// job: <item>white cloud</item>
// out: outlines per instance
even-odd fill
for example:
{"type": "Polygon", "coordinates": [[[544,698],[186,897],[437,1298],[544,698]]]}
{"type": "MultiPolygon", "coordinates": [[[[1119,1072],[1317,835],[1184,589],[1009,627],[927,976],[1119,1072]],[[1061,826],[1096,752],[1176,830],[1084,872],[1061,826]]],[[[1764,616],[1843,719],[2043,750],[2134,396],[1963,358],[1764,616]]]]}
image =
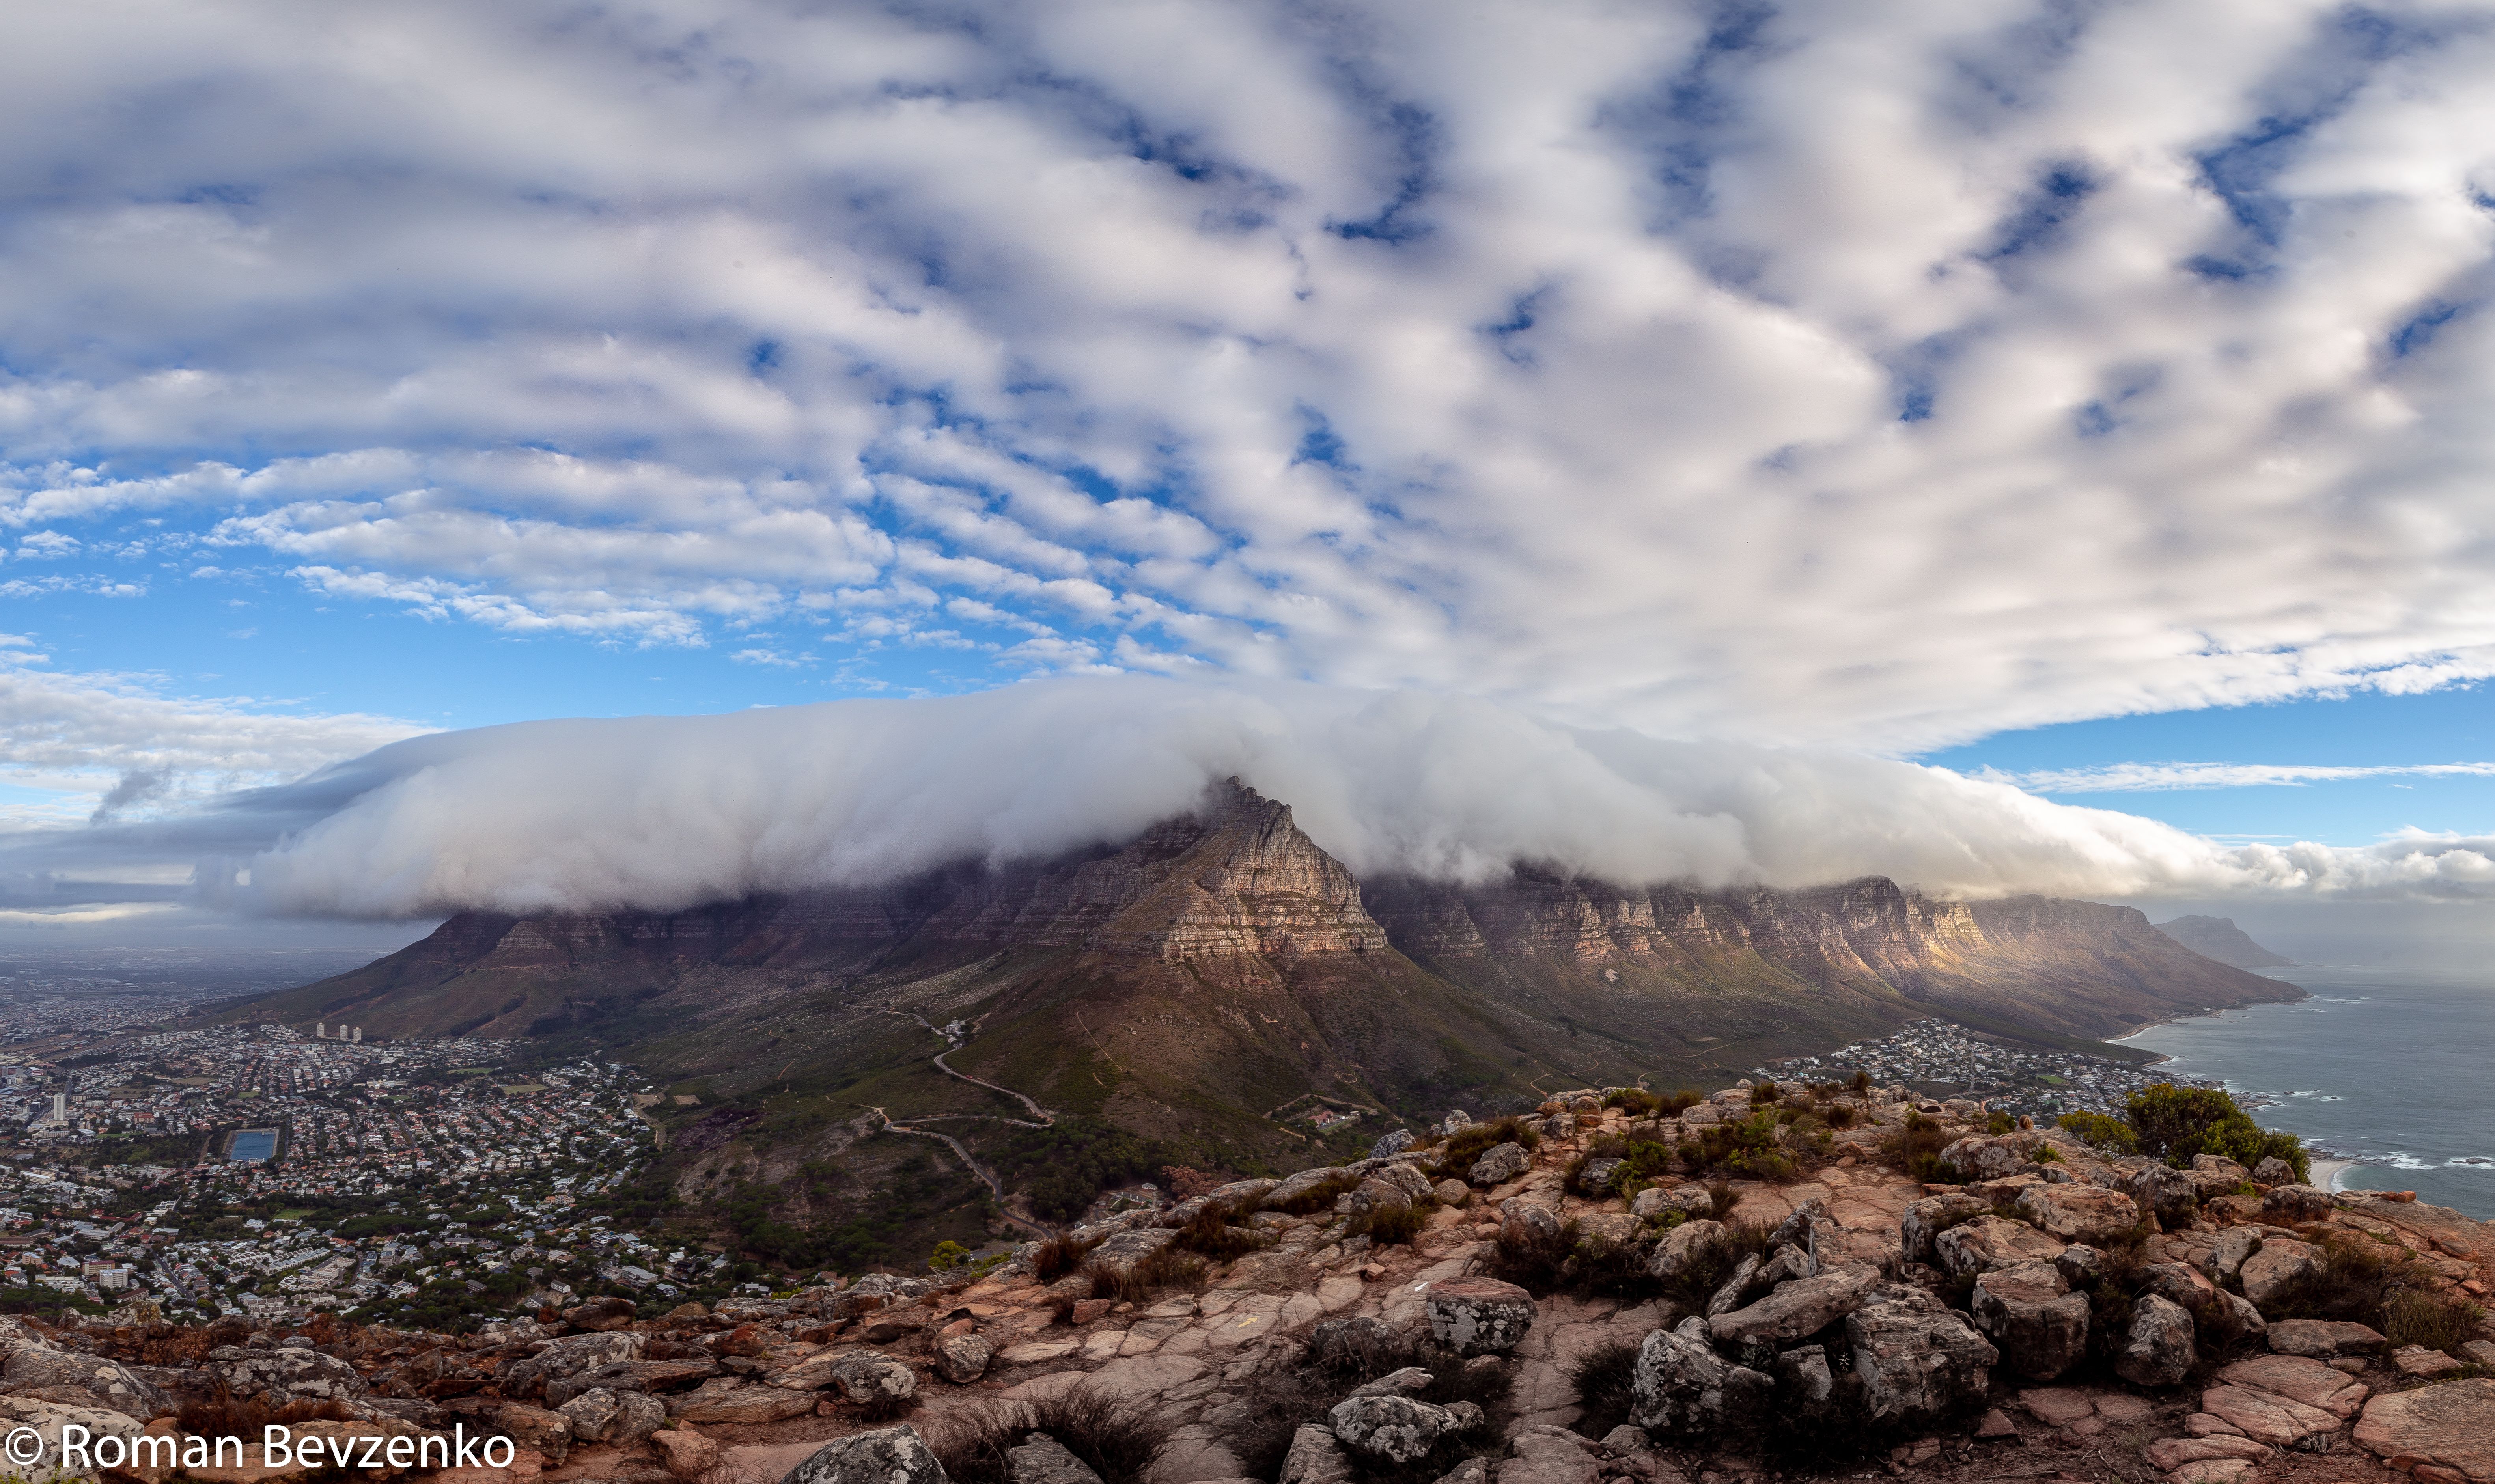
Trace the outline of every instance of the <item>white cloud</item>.
{"type": "Polygon", "coordinates": [[[1985,775],[2041,793],[2179,790],[2310,784],[2402,776],[2444,777],[2495,777],[2495,762],[2372,766],[2247,764],[2203,762],[2125,763],[2081,768],[1985,775]]]}
{"type": "Polygon", "coordinates": [[[1766,12],[1615,5],[1262,7],[1173,0],[924,13],[674,0],[619,13],[401,0],[323,15],[262,0],[202,10],[112,0],[56,10],[0,58],[0,171],[46,185],[0,232],[0,526],[76,541],[131,514],[210,525],[240,567],[261,549],[326,593],[507,629],[670,644],[828,604],[919,609],[966,599],[1042,629],[1020,661],[1184,666],[1469,694],[1658,733],[1903,750],[2067,718],[2441,684],[2495,672],[2495,559],[2483,542],[2495,373],[2489,8],[2227,1],[2185,7],[1802,0],[1766,12]]]}
{"type": "Polygon", "coordinates": [[[472,906],[514,912],[633,905],[673,909],[753,892],[879,881],[962,860],[1028,858],[1129,838],[1147,823],[1188,808],[1211,781],[1234,774],[1291,805],[1309,835],[1359,872],[1493,879],[1516,859],[1547,861],[1613,881],[1802,886],[1877,872],[1941,893],[1984,895],[2028,890],[2095,897],[2482,896],[2495,891],[2495,840],[2409,834],[2367,849],[2219,845],[2134,816],[2048,803],[2004,784],[1849,754],[1660,741],[1628,731],[1578,731],[1475,699],[1278,684],[1217,686],[1127,676],[1040,681],[973,696],[909,701],[860,700],[697,717],[546,722],[423,737],[392,746],[302,787],[328,804],[269,850],[201,867],[208,898],[275,913],[415,917],[472,906]]]}

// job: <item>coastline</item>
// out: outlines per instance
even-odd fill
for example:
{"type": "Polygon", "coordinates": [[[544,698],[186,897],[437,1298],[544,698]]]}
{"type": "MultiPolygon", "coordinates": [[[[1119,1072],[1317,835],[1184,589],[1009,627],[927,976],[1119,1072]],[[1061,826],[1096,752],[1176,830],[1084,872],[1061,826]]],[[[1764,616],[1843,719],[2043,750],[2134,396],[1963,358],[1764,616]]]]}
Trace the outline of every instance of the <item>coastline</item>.
{"type": "MultiPolygon", "coordinates": [[[[2100,1037],[2105,1044],[2119,1045],[2152,1030],[2183,1020],[2213,1016],[2247,1007],[2248,1005],[2205,1006],[2197,1011],[2178,1013],[2163,1019],[2144,1022],[2120,1036],[2100,1037]]],[[[2282,978],[2276,982],[2298,991],[2300,999],[2309,1000],[2314,998],[2314,990],[2282,978]]],[[[2295,1004],[2295,1000],[2258,1001],[2249,1004],[2295,1004]]],[[[2243,972],[2264,978],[2271,978],[2269,974],[2247,970],[2243,972]]],[[[2299,964],[2290,968],[2321,968],[2326,966],[2299,964]]],[[[2172,1060],[2161,1055],[2159,1061],[2172,1060]]]]}
{"type": "Polygon", "coordinates": [[[2308,1161],[2311,1185],[2335,1194],[2342,1190],[2341,1179],[2348,1170],[2356,1167],[2359,1161],[2332,1159],[2313,1158],[2308,1161]]]}

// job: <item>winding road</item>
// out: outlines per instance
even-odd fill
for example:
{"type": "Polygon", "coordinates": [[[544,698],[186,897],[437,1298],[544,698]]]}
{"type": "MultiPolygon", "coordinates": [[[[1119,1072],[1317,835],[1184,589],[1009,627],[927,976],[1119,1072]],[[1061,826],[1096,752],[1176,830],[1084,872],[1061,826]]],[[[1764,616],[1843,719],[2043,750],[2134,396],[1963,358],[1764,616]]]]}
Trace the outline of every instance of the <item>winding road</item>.
{"type": "Polygon", "coordinates": [[[937,1068],[949,1076],[1013,1098],[1022,1104],[1038,1123],[1001,1116],[970,1114],[935,1115],[913,1120],[909,1124],[895,1122],[882,1106],[868,1105],[883,1122],[883,1131],[939,1139],[948,1145],[964,1162],[990,1189],[1005,1221],[1043,1239],[1056,1235],[1051,1229],[1014,1214],[1006,1205],[1007,1190],[998,1175],[975,1159],[961,1141],[940,1131],[912,1127],[916,1123],[970,1120],[998,1122],[1028,1128],[1054,1128],[1054,1116],[1028,1096],[954,1069],[944,1061],[958,1046],[949,1035],[928,1022],[922,1014],[885,1007],[885,1013],[909,1016],[930,1032],[947,1039],[946,1049],[930,1057],[937,1068]]]}

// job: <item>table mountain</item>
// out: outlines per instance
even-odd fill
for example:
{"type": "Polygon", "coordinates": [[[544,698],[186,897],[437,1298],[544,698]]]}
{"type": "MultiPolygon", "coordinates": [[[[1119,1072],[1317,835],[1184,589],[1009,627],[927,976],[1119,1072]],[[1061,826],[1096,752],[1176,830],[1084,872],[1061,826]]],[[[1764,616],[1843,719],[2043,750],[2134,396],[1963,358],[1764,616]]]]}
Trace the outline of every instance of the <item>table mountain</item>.
{"type": "Polygon", "coordinates": [[[466,912],[418,943],[348,974],[244,1004],[222,1018],[358,1024],[370,1038],[416,1035],[527,1038],[551,1055],[595,1048],[631,1060],[741,1114],[871,1128],[876,1117],[962,1119],[945,1130],[971,1139],[1004,1131],[974,1120],[1033,1119],[1002,1090],[1244,1169],[1306,1141],[1283,1122],[1320,1106],[1393,1115],[1536,1100],[1553,1086],[1698,1079],[1889,1030],[1934,1013],[2055,1043],[2126,1032],[2148,1020],[2301,993],[2194,953],[2128,909],[2034,896],[1981,903],[1933,900],[1876,878],[1807,891],[1613,885],[1525,863],[1502,881],[1469,887],[1393,877],[1362,882],[1295,825],[1289,808],[1232,780],[1212,788],[1199,808],[1123,844],[993,870],[971,862],[883,885],[758,897],[672,913],[624,910],[530,917],[466,912]]]}

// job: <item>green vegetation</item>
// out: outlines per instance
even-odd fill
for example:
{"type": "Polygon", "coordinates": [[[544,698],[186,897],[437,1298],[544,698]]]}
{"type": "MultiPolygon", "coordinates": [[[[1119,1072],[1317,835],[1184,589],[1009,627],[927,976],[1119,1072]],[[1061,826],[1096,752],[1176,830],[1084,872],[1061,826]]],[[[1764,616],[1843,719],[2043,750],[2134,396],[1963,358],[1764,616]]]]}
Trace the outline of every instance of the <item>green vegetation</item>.
{"type": "Polygon", "coordinates": [[[2309,1159],[2295,1134],[2261,1129],[2223,1090],[2180,1087],[2160,1083],[2131,1095],[2124,1114],[2141,1151],[2162,1159],[2175,1167],[2188,1167],[2194,1156],[2205,1153],[2233,1159],[2250,1169],[2271,1156],[2287,1161],[2299,1183],[2309,1179],[2309,1159]]]}
{"type": "Polygon", "coordinates": [[[1884,1158],[1920,1183],[1963,1183],[1953,1167],[1943,1165],[1938,1157],[1951,1141],[1937,1122],[1918,1111],[1908,1111],[1904,1124],[1884,1137],[1882,1147],[1884,1158]]]}
{"type": "Polygon", "coordinates": [[[2071,1112],[2060,1115],[2057,1121],[2059,1127],[2072,1132],[2094,1148],[2109,1155],[2120,1156],[2138,1153],[2137,1141],[2129,1126],[2118,1119],[2092,1112],[2071,1112]]]}
{"type": "Polygon", "coordinates": [[[992,1154],[1002,1180],[1030,1194],[1034,1213],[1045,1221],[1062,1223],[1077,1218],[1104,1189],[1126,1181],[1152,1178],[1166,1164],[1184,1162],[1178,1153],[1155,1140],[1119,1128],[1095,1117],[1067,1118],[1047,1129],[1018,1129],[997,1143],[992,1154]]]}

